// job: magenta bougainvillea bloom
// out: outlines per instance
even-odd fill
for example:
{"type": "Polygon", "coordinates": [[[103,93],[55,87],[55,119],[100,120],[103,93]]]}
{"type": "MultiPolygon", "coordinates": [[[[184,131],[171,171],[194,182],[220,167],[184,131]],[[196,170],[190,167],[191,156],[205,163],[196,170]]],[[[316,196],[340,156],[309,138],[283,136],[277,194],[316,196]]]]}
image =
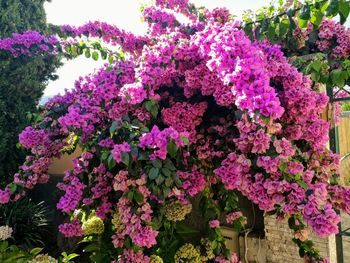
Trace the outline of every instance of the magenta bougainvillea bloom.
{"type": "MultiPolygon", "coordinates": [[[[205,10],[198,16],[199,9],[185,0],[156,1],[156,5],[143,9],[144,20],[150,25],[146,36],[137,36],[102,22],[90,22],[80,27],[63,26],[61,31],[71,38],[46,37],[34,32],[26,32],[0,41],[0,48],[16,56],[23,55],[64,52],[64,47],[79,40],[83,36],[99,38],[106,43],[118,46],[128,54],[104,66],[94,74],[78,79],[73,90],[53,98],[46,103],[42,121],[26,128],[19,137],[22,146],[30,150],[30,154],[14,178],[15,190],[9,187],[0,191],[0,204],[17,199],[24,189],[30,189],[39,183],[46,183],[48,179],[47,171],[53,159],[79,146],[83,153],[73,160],[74,168],[65,172],[64,180],[56,186],[64,192],[56,207],[70,216],[72,222],[63,224],[58,228],[66,237],[83,236],[82,224],[92,216],[98,216],[108,227],[109,240],[114,248],[110,262],[150,262],[154,256],[166,256],[167,246],[181,247],[184,243],[179,233],[183,233],[183,227],[179,222],[195,209],[195,198],[200,199],[200,206],[208,237],[218,248],[213,251],[215,262],[238,262],[237,256],[227,253],[220,229],[222,224],[239,225],[245,224],[245,218],[239,210],[235,191],[239,191],[262,210],[277,214],[278,219],[290,218],[294,223],[295,237],[301,242],[305,241],[308,227],[322,238],[338,232],[339,216],[335,210],[350,211],[350,190],[339,185],[339,157],[327,149],[329,124],[320,117],[328,102],[327,96],[313,89],[311,80],[290,64],[279,46],[267,42],[252,42],[226,9],[205,10]],[[186,22],[179,22],[178,13],[185,17],[186,22]],[[179,243],[171,243],[175,236],[179,243]]],[[[319,29],[317,47],[320,51],[328,51],[335,57],[349,57],[348,30],[333,21],[324,20],[319,29]],[[335,40],[338,47],[331,51],[329,42],[335,40]]],[[[316,254],[306,254],[316,262],[325,262],[316,254]]]]}

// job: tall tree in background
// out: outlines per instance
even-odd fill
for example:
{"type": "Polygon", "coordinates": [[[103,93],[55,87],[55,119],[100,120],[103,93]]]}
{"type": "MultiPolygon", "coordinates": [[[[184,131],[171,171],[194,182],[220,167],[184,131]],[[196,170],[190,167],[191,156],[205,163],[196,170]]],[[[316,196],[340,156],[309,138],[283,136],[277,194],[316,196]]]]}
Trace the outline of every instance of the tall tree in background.
{"type": "MultiPolygon", "coordinates": [[[[31,56],[20,56],[14,59],[11,54],[1,51],[0,54],[0,162],[0,185],[3,185],[12,180],[13,173],[18,169],[18,165],[23,161],[24,155],[22,150],[15,148],[18,141],[18,135],[23,128],[28,125],[27,112],[35,112],[37,109],[37,105],[49,80],[57,78],[57,76],[53,74],[56,68],[60,65],[59,58],[47,55],[31,56]]],[[[46,22],[46,16],[44,8],[44,4],[45,0],[0,0],[0,38],[10,37],[14,32],[20,33],[33,30],[48,34],[49,28],[46,22]]]]}

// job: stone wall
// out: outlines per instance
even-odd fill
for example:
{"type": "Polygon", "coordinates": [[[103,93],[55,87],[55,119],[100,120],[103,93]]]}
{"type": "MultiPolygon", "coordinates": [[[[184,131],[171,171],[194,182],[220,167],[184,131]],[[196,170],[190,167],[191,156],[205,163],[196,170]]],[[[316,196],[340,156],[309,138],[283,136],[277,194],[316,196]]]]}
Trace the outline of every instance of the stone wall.
{"type": "Polygon", "coordinates": [[[266,263],[267,261],[267,244],[265,239],[256,237],[252,237],[240,236],[239,239],[239,257],[242,263],[266,263]]]}
{"type": "MultiPolygon", "coordinates": [[[[297,246],[293,243],[292,238],[292,231],[290,230],[286,221],[282,222],[277,222],[275,218],[271,216],[267,216],[265,219],[265,229],[267,254],[266,261],[268,263],[303,263],[304,261],[299,256],[298,250],[297,246]]],[[[331,263],[336,263],[336,256],[335,237],[333,236],[329,238],[319,238],[311,235],[311,238],[319,249],[322,256],[329,258],[331,263]]]]}
{"type": "MultiPolygon", "coordinates": [[[[344,262],[350,262],[350,236],[345,235],[342,237],[343,245],[343,250],[344,262]]],[[[342,213],[342,229],[343,231],[349,228],[350,228],[350,215],[342,213]]],[[[350,233],[349,231],[346,231],[348,235],[350,233]]]]}

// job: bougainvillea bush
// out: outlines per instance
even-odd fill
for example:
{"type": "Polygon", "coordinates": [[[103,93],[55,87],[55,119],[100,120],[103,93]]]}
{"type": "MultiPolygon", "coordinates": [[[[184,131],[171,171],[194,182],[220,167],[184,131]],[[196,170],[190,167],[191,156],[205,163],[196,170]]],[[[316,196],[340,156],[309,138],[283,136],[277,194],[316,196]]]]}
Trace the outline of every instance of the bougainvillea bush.
{"type": "MultiPolygon", "coordinates": [[[[93,59],[110,56],[109,62],[95,74],[79,79],[72,90],[51,99],[36,122],[21,133],[19,142],[31,152],[14,178],[14,182],[0,192],[0,204],[18,200],[26,190],[49,180],[48,168],[54,159],[71,152],[77,147],[82,149],[81,156],[73,160],[74,169],[66,171],[62,182],[56,186],[63,192],[56,208],[68,215],[69,221],[59,226],[59,231],[67,237],[81,237],[93,262],[238,262],[238,257],[226,248],[220,225],[234,226],[238,231],[245,226],[245,219],[238,208],[237,193],[241,193],[264,211],[276,215],[277,220],[288,219],[301,253],[309,262],[324,262],[308,238],[309,230],[322,238],[337,233],[340,220],[337,209],[350,213],[350,189],[338,185],[338,171],[339,157],[327,149],[329,123],[320,118],[329,98],[317,90],[308,76],[304,75],[291,65],[279,46],[266,41],[252,42],[226,9],[199,9],[183,0],[157,1],[155,5],[143,9],[144,20],[149,24],[148,34],[138,37],[105,23],[92,22],[80,27],[63,26],[62,31],[69,38],[45,37],[31,31],[0,42],[0,48],[7,50],[16,56],[45,53],[64,53],[92,55],[93,59]],[[106,44],[119,46],[118,52],[106,50],[90,52],[88,45],[79,42],[88,36],[98,38],[106,44]],[[199,232],[184,223],[192,212],[198,210],[206,227],[199,232]],[[181,22],[176,14],[182,14],[181,22]]],[[[349,31],[341,26],[337,34],[343,37],[334,51],[327,45],[330,23],[325,19],[319,31],[320,49],[326,49],[335,56],[349,57],[349,31]]]]}

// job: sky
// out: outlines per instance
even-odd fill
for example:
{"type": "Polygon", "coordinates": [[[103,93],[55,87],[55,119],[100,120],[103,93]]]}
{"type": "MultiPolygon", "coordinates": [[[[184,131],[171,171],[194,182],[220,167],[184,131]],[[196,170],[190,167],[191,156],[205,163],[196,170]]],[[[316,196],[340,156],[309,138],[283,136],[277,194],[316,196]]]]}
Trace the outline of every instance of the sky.
{"type": "MultiPolygon", "coordinates": [[[[110,23],[139,35],[146,32],[146,24],[141,22],[141,14],[139,10],[142,3],[146,3],[149,1],[135,0],[100,0],[96,1],[88,0],[55,0],[50,3],[46,1],[45,6],[48,22],[57,25],[68,24],[77,26],[82,25],[87,22],[97,20],[110,23]]],[[[57,70],[58,80],[49,82],[44,94],[47,98],[57,94],[63,94],[65,89],[72,89],[75,80],[90,73],[93,73],[95,69],[100,67],[103,63],[102,61],[95,61],[82,56],[78,58],[70,61],[65,61],[63,66],[57,70]]],[[[250,9],[255,10],[268,4],[270,0],[191,0],[197,6],[205,6],[210,9],[217,7],[226,7],[235,15],[240,18],[244,10],[250,9]]]]}

